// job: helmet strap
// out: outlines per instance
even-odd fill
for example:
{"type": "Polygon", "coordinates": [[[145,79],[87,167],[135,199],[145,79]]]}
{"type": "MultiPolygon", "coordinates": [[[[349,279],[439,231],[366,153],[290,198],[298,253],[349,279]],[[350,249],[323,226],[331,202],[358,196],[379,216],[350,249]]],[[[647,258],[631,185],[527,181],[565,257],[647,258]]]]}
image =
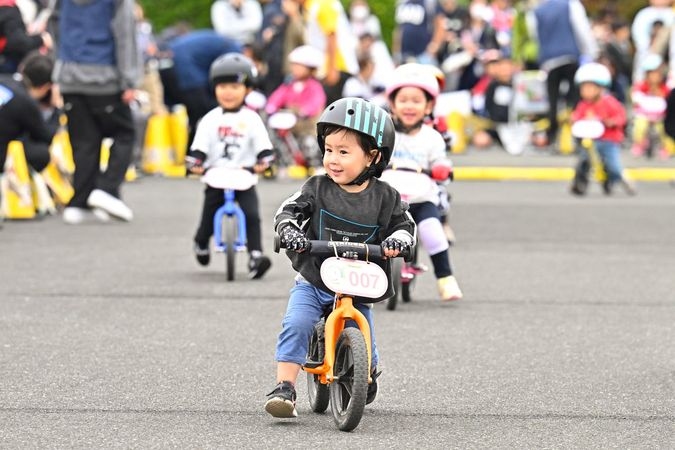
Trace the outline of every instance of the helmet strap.
{"type": "Polygon", "coordinates": [[[406,126],[402,124],[398,118],[394,117],[393,119],[394,127],[396,131],[401,132],[407,134],[411,132],[415,131],[421,128],[422,124],[424,123],[424,119],[420,120],[414,124],[410,126],[406,126]]]}
{"type": "Polygon", "coordinates": [[[356,185],[360,186],[366,181],[373,177],[376,173],[375,168],[376,164],[372,164],[367,167],[353,180],[346,185],[356,185]]]}

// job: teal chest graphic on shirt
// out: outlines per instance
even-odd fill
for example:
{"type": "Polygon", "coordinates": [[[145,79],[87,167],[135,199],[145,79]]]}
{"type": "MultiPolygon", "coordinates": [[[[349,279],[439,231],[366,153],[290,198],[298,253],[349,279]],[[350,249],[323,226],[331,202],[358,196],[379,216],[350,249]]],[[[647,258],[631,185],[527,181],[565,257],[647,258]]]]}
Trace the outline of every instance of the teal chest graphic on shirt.
{"type": "Polygon", "coordinates": [[[374,238],[379,228],[379,225],[371,225],[363,224],[342,218],[322,209],[320,213],[319,230],[319,240],[345,241],[367,243],[371,242],[374,238]]]}

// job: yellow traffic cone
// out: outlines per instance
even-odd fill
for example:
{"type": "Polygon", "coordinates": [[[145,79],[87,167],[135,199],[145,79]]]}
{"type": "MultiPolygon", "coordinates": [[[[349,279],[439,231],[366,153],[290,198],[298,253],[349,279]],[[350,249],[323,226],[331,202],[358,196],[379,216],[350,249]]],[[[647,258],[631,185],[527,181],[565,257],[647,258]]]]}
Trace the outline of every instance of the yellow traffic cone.
{"type": "Polygon", "coordinates": [[[451,133],[452,137],[451,143],[452,153],[462,153],[466,150],[467,144],[467,139],[464,127],[465,127],[465,117],[458,111],[451,111],[447,117],[448,131],[451,133]]]}
{"type": "Polygon", "coordinates": [[[36,212],[32,194],[30,177],[22,143],[17,141],[12,141],[8,146],[7,156],[5,164],[4,173],[0,187],[1,191],[2,211],[4,218],[9,219],[31,219],[35,217],[36,212]]]}
{"type": "Polygon", "coordinates": [[[75,193],[70,180],[74,171],[74,164],[71,146],[67,131],[63,126],[56,134],[53,139],[50,148],[50,161],[46,168],[41,172],[42,177],[52,193],[55,203],[62,206],[66,206],[75,193]]]}
{"type": "Polygon", "coordinates": [[[55,215],[57,211],[55,202],[44,178],[41,174],[33,171],[31,171],[31,184],[33,196],[33,200],[37,214],[43,216],[48,214],[55,215]]]}
{"type": "Polygon", "coordinates": [[[176,105],[170,115],[170,133],[172,146],[174,150],[174,156],[173,160],[174,164],[178,164],[183,165],[189,144],[188,139],[189,122],[186,107],[183,105],[176,105]]]}
{"type": "Polygon", "coordinates": [[[151,174],[159,174],[164,175],[169,167],[172,163],[172,150],[170,136],[170,123],[168,114],[156,114],[149,117],[147,127],[145,138],[142,161],[142,168],[144,172],[151,174]]]}

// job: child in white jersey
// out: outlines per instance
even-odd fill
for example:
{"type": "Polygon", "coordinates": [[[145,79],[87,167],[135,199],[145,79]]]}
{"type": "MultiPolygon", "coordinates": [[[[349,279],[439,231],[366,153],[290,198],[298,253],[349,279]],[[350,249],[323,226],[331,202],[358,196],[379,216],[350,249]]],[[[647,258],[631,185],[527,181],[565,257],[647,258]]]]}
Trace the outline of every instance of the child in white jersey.
{"type": "MultiPolygon", "coordinates": [[[[392,82],[388,87],[386,92],[396,130],[396,141],[391,160],[392,165],[413,166],[429,172],[432,178],[437,181],[446,181],[451,173],[451,163],[446,156],[446,144],[441,134],[425,122],[425,118],[432,112],[435,100],[439,93],[438,81],[425,65],[414,63],[400,66],[392,74],[392,82]]],[[[422,245],[431,257],[441,299],[445,301],[460,300],[463,295],[453,274],[449,252],[449,245],[440,219],[438,190],[425,197],[410,199],[410,212],[418,227],[418,235],[422,245]]]]}
{"type": "MultiPolygon", "coordinates": [[[[211,167],[251,168],[257,173],[261,173],[267,168],[274,154],[266,127],[258,114],[244,106],[244,99],[251,89],[256,71],[252,62],[240,53],[228,53],[216,59],[211,65],[209,77],[219,105],[204,116],[198,124],[194,140],[186,157],[186,165],[189,173],[201,175],[211,167]]],[[[253,279],[260,279],[271,265],[270,259],[262,254],[261,227],[258,196],[255,186],[247,190],[236,192],[235,198],[246,217],[247,247],[250,255],[249,266],[249,276],[253,279]]],[[[194,251],[198,263],[205,266],[210,262],[209,242],[214,230],[213,219],[216,211],[224,202],[223,190],[206,186],[204,194],[204,200],[200,223],[194,238],[194,251]]]]}

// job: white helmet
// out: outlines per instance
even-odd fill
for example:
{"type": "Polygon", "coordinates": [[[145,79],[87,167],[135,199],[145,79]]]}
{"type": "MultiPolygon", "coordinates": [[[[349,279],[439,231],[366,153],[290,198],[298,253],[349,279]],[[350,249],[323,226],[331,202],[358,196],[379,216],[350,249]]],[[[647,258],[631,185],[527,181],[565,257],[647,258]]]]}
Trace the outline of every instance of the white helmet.
{"type": "Polygon", "coordinates": [[[612,78],[608,68],[604,65],[599,63],[592,62],[583,65],[576,71],[574,80],[577,85],[586,82],[593,83],[606,88],[611,87],[612,78]]]}
{"type": "Polygon", "coordinates": [[[309,45],[302,45],[297,47],[290,52],[288,56],[288,62],[299,64],[309,68],[316,69],[321,66],[325,58],[324,54],[319,50],[309,45]]]}
{"type": "Polygon", "coordinates": [[[663,64],[663,58],[659,54],[651,53],[645,56],[641,64],[641,69],[646,72],[658,70],[663,64]]]}
{"type": "Polygon", "coordinates": [[[416,63],[407,63],[399,66],[395,69],[392,75],[392,81],[388,86],[386,90],[387,97],[391,98],[394,93],[399,89],[403,87],[417,87],[423,90],[434,100],[439,94],[439,84],[437,78],[427,65],[416,63]]]}

